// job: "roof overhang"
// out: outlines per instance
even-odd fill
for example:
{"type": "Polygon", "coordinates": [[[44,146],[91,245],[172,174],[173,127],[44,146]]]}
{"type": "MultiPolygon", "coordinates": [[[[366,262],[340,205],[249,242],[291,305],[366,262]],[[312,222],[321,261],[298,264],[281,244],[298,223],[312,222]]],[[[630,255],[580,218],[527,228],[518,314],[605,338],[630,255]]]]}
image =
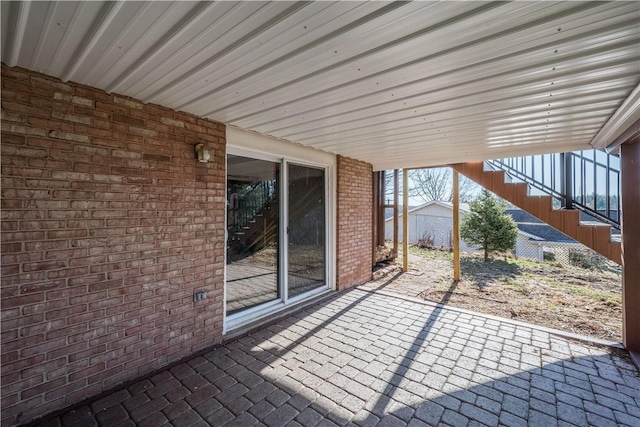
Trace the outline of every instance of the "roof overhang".
{"type": "Polygon", "coordinates": [[[404,167],[420,167],[511,156],[608,147],[638,121],[638,85],[640,81],[640,2],[333,2],[2,2],[2,61],[10,66],[18,66],[224,122],[241,128],[372,163],[375,170],[404,167]]]}

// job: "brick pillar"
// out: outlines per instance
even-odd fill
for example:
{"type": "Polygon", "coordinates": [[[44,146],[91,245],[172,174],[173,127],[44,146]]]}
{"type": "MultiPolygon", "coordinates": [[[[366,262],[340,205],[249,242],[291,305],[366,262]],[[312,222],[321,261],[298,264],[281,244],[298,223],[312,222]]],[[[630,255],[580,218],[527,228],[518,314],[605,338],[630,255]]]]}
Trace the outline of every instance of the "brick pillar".
{"type": "Polygon", "coordinates": [[[346,157],[337,156],[337,174],[338,178],[337,189],[337,288],[341,290],[364,283],[371,279],[372,268],[373,218],[373,173],[371,164],[346,157]]]}
{"type": "Polygon", "coordinates": [[[622,294],[623,310],[623,341],[626,348],[631,351],[640,354],[640,220],[640,143],[626,143],[621,146],[621,162],[622,242],[623,290],[622,294]]]}

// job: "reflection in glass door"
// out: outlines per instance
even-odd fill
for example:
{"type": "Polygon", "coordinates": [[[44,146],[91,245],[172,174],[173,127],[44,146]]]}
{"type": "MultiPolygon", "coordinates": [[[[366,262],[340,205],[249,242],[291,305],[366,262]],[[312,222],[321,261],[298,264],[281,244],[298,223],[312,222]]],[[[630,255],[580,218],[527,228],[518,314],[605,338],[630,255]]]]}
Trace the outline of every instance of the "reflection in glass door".
{"type": "Polygon", "coordinates": [[[287,260],[288,298],[294,297],[313,289],[325,286],[325,174],[324,169],[288,164],[288,249],[287,260]]]}
{"type": "Polygon", "coordinates": [[[227,314],[232,314],[280,298],[278,274],[279,270],[279,189],[280,163],[232,155],[227,156],[227,233],[226,306],[227,314]]]}

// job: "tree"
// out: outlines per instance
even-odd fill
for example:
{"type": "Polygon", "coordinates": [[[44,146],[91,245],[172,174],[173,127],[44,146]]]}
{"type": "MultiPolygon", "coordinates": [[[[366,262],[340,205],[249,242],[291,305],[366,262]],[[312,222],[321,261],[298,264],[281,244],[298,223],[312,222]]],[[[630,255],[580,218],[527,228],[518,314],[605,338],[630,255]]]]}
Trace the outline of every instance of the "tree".
{"type": "MultiPolygon", "coordinates": [[[[448,167],[443,167],[439,168],[433,168],[413,170],[409,173],[411,181],[409,191],[410,196],[417,196],[424,200],[424,202],[429,202],[434,200],[450,202],[453,200],[452,169],[448,167]]],[[[465,202],[469,201],[475,191],[475,184],[470,180],[464,176],[460,176],[459,185],[459,195],[460,201],[465,202]]]]}
{"type": "MultiPolygon", "coordinates": [[[[409,180],[408,185],[409,197],[419,197],[426,203],[435,200],[449,202],[453,201],[453,188],[452,169],[449,167],[440,167],[438,168],[430,168],[410,170],[408,174],[409,180]]],[[[478,186],[471,180],[461,175],[459,179],[459,198],[461,202],[469,202],[477,192],[478,186]]],[[[385,174],[385,201],[390,204],[393,197],[393,170],[387,170],[385,174]]],[[[402,185],[402,173],[399,173],[399,180],[398,185],[401,193],[402,185]]]]}
{"type": "Polygon", "coordinates": [[[490,252],[505,252],[514,248],[516,243],[518,229],[516,224],[511,216],[505,214],[506,205],[503,201],[499,201],[493,194],[486,190],[482,190],[480,197],[470,203],[470,212],[463,217],[460,226],[460,235],[467,244],[475,246],[481,246],[484,251],[484,260],[487,261],[490,252]]]}

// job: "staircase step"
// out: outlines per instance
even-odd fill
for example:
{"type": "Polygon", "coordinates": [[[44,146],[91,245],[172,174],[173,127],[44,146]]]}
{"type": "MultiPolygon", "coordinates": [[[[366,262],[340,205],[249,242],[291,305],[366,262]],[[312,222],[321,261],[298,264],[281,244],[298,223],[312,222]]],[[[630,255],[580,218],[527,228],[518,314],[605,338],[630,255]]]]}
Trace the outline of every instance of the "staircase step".
{"type": "Polygon", "coordinates": [[[521,208],[524,209],[525,201],[528,196],[528,184],[524,183],[512,183],[507,185],[512,188],[513,198],[512,203],[521,208]]]}
{"type": "Polygon", "coordinates": [[[523,209],[539,219],[544,222],[549,222],[550,216],[552,209],[552,201],[550,196],[528,196],[525,200],[523,209]]]}
{"type": "Polygon", "coordinates": [[[589,226],[580,225],[578,229],[578,236],[577,240],[586,246],[592,248],[594,244],[593,241],[593,227],[589,226]]]}
{"type": "Polygon", "coordinates": [[[538,218],[542,221],[546,223],[549,219],[550,213],[553,209],[553,198],[550,196],[536,196],[537,200],[538,218]]]}
{"type": "Polygon", "coordinates": [[[577,240],[578,238],[578,228],[580,225],[580,215],[578,210],[564,210],[560,209],[550,211],[548,224],[569,236],[577,240]]]}
{"type": "Polygon", "coordinates": [[[622,250],[621,243],[619,242],[610,242],[609,247],[609,254],[608,258],[614,262],[618,264],[622,264],[622,250]]]}
{"type": "Polygon", "coordinates": [[[593,249],[602,254],[609,257],[609,248],[611,241],[611,227],[607,225],[592,225],[593,229],[593,233],[594,243],[593,249]]]}
{"type": "Polygon", "coordinates": [[[504,188],[505,182],[505,172],[503,171],[493,171],[489,173],[489,174],[491,178],[491,188],[493,188],[497,190],[501,188],[504,188]]]}
{"type": "Polygon", "coordinates": [[[504,199],[513,203],[514,193],[514,188],[513,184],[508,183],[504,183],[502,187],[496,192],[495,193],[504,199]]]}
{"type": "Polygon", "coordinates": [[[471,162],[467,163],[455,165],[454,170],[455,169],[469,178],[479,183],[481,182],[484,171],[483,170],[483,162],[471,162]]]}
{"type": "Polygon", "coordinates": [[[572,238],[584,244],[619,264],[621,259],[621,244],[611,240],[611,226],[604,224],[592,223],[580,224],[580,212],[576,210],[553,209],[553,198],[549,196],[532,196],[528,194],[529,188],[527,183],[519,182],[510,183],[505,181],[506,177],[504,171],[484,170],[484,162],[471,162],[467,163],[451,165],[452,168],[501,197],[572,238]]]}

